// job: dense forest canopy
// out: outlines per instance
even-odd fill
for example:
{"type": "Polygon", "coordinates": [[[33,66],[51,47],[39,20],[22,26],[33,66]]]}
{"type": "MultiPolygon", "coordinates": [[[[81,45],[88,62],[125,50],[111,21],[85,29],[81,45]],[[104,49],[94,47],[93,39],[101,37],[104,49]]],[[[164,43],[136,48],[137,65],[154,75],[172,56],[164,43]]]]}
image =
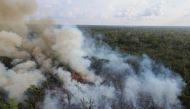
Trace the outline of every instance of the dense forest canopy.
{"type": "Polygon", "coordinates": [[[181,96],[181,100],[182,99],[185,106],[187,106],[187,109],[190,108],[190,27],[170,27],[165,26],[161,27],[157,26],[148,27],[150,26],[144,27],[143,26],[137,27],[139,26],[133,27],[127,27],[123,26],[119,27],[103,26],[79,26],[82,30],[86,31],[86,34],[90,34],[91,35],[97,39],[100,39],[107,43],[115,49],[119,49],[120,51],[136,55],[147,54],[152,58],[156,60],[157,62],[162,63],[168,67],[181,75],[185,80],[187,84],[186,88],[184,91],[183,96],[181,96]]]}

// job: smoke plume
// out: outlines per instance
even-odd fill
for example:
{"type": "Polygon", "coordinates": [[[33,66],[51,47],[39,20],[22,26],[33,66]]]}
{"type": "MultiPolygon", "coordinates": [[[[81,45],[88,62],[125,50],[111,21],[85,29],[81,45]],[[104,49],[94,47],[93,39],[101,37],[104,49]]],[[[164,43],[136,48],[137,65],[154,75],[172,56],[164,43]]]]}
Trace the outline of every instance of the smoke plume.
{"type": "Polygon", "coordinates": [[[35,65],[37,65],[32,61],[27,61],[27,62],[20,64],[19,64],[12,69],[8,70],[1,62],[0,65],[0,88],[1,86],[4,90],[8,91],[9,95],[11,98],[15,98],[19,100],[22,100],[23,95],[26,90],[32,85],[37,85],[44,80],[45,80],[44,76],[41,73],[41,71],[35,69],[35,65]]]}
{"type": "Polygon", "coordinates": [[[90,81],[96,81],[94,80],[99,78],[95,78],[95,76],[92,71],[89,71],[90,63],[92,63],[88,60],[83,58],[88,55],[86,53],[82,48],[84,41],[84,37],[83,37],[81,32],[77,29],[73,28],[65,28],[60,31],[58,31],[58,34],[56,38],[55,36],[55,44],[53,46],[53,50],[55,50],[56,51],[58,56],[63,63],[70,66],[70,67],[78,73],[80,73],[82,77],[89,80],[90,81]]]}
{"type": "Polygon", "coordinates": [[[40,87],[47,92],[46,93],[42,100],[38,102],[36,107],[47,109],[58,109],[62,108],[77,109],[122,109],[126,108],[135,109],[181,109],[182,107],[179,99],[178,99],[185,85],[181,77],[167,68],[151,59],[146,55],[138,56],[121,53],[114,50],[102,42],[83,35],[83,32],[76,28],[68,27],[56,28],[52,19],[48,18],[41,19],[35,18],[37,19],[28,18],[33,14],[37,8],[36,4],[34,0],[0,0],[0,57],[0,88],[8,92],[9,98],[15,98],[21,102],[27,98],[25,92],[32,86],[40,87]],[[9,61],[4,62],[3,59],[8,59],[9,61]]]}
{"type": "Polygon", "coordinates": [[[35,1],[33,0],[1,0],[0,3],[0,30],[4,30],[11,31],[15,32],[20,35],[26,35],[27,33],[27,28],[25,24],[27,19],[26,19],[28,15],[30,15],[35,12],[36,8],[37,10],[37,5],[35,1]]]}
{"type": "Polygon", "coordinates": [[[0,48],[1,46],[0,50],[1,56],[5,56],[12,57],[19,52],[17,48],[21,46],[22,42],[22,37],[21,37],[14,33],[3,31],[1,32],[0,33],[0,40],[1,38],[0,43],[0,48]]]}

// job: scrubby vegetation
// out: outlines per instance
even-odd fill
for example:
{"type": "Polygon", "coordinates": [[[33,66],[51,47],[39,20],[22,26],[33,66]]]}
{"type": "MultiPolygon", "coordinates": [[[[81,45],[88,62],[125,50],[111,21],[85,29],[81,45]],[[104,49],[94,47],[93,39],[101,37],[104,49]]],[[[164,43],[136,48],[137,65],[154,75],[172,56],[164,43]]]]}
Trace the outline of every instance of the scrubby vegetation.
{"type": "Polygon", "coordinates": [[[155,60],[160,63],[162,63],[177,73],[179,73],[184,79],[187,84],[186,85],[186,89],[184,89],[183,95],[180,97],[186,109],[190,109],[190,28],[186,27],[100,27],[94,26],[90,28],[87,26],[81,26],[81,28],[87,31],[87,33],[98,39],[100,38],[105,42],[112,46],[112,48],[118,49],[123,52],[125,52],[131,54],[140,55],[145,53],[155,60]]]}

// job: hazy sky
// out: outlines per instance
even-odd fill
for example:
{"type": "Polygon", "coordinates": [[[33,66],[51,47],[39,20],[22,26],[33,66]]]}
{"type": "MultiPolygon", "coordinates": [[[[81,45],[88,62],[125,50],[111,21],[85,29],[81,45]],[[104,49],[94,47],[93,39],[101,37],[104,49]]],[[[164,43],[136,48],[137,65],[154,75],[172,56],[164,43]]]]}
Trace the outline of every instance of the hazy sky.
{"type": "Polygon", "coordinates": [[[39,12],[41,16],[47,15],[56,19],[57,22],[64,24],[79,24],[110,25],[172,25],[186,25],[190,26],[190,0],[37,0],[39,5],[39,12]]]}

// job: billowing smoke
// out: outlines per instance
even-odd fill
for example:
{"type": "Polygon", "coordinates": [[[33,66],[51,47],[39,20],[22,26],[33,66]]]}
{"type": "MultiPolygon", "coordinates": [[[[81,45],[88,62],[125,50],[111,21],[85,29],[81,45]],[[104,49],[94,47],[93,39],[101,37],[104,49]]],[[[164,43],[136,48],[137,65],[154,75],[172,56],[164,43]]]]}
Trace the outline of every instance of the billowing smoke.
{"type": "Polygon", "coordinates": [[[32,14],[35,11],[36,7],[36,3],[32,0],[1,0],[0,3],[0,20],[1,22],[12,21],[17,20],[15,21],[21,20],[28,15],[32,14]]]}
{"type": "Polygon", "coordinates": [[[72,97],[71,98],[69,101],[71,103],[80,105],[82,102],[83,107],[88,108],[86,107],[94,106],[96,106],[92,108],[101,108],[98,106],[106,106],[103,108],[109,109],[111,105],[110,106],[111,101],[115,99],[115,88],[111,86],[101,85],[84,84],[80,83],[75,80],[72,80],[71,75],[71,73],[67,71],[62,70],[64,69],[59,68],[56,72],[60,78],[65,84],[64,83],[64,88],[65,88],[70,92],[72,97]]]}
{"type": "Polygon", "coordinates": [[[31,61],[27,61],[27,62],[16,65],[13,69],[7,69],[1,62],[0,65],[0,87],[1,87],[6,91],[8,91],[9,95],[11,98],[15,98],[19,100],[22,100],[23,95],[26,90],[32,85],[37,85],[44,80],[45,80],[44,76],[41,73],[41,71],[35,69],[36,67],[36,66],[35,62],[31,61]]]}
{"type": "Polygon", "coordinates": [[[95,60],[95,66],[91,66],[94,67],[96,71],[97,69],[96,73],[102,77],[104,77],[105,81],[109,84],[111,80],[113,85],[113,86],[121,90],[121,92],[115,92],[116,94],[120,93],[119,96],[124,96],[123,101],[127,102],[128,105],[132,108],[148,108],[146,105],[150,106],[149,108],[153,108],[152,106],[168,109],[181,108],[180,102],[178,99],[179,95],[180,95],[185,84],[180,76],[171,71],[170,69],[166,68],[161,64],[157,63],[149,58],[147,55],[138,56],[134,56],[126,54],[123,54],[112,50],[109,46],[105,45],[102,45],[102,42],[100,41],[100,45],[93,43],[95,41],[91,39],[88,39],[87,37],[88,43],[85,44],[84,48],[87,53],[89,57],[93,57],[92,60],[96,59],[95,60]]]}
{"type": "Polygon", "coordinates": [[[5,56],[12,57],[19,52],[17,48],[21,46],[22,42],[22,37],[19,36],[15,33],[8,32],[4,31],[0,32],[0,40],[1,38],[0,43],[0,48],[1,46],[0,50],[0,54],[1,52],[0,56],[5,56]]]}
{"type": "Polygon", "coordinates": [[[116,107],[120,106],[123,108],[131,108],[140,109],[151,108],[178,109],[182,108],[180,102],[178,98],[180,95],[185,84],[184,83],[181,77],[162,65],[163,64],[158,64],[145,55],[139,56],[133,56],[124,54],[120,54],[119,52],[112,51],[110,47],[100,45],[96,45],[94,41],[87,38],[87,43],[84,43],[83,50],[87,52],[88,59],[92,61],[91,67],[95,71],[96,75],[100,76],[103,80],[103,83],[94,85],[90,84],[82,84],[74,80],[72,80],[70,72],[59,69],[56,72],[61,79],[65,83],[63,87],[67,89],[71,93],[71,97],[70,102],[74,104],[81,104],[85,103],[87,105],[84,107],[89,107],[91,106],[96,109],[114,109],[116,105],[116,107]]]}
{"type": "Polygon", "coordinates": [[[118,52],[113,50],[108,46],[95,40],[90,37],[85,37],[79,29],[70,27],[56,28],[52,20],[48,18],[40,19],[29,19],[28,16],[32,14],[36,9],[36,3],[32,0],[0,0],[0,57],[1,61],[0,66],[0,88],[8,92],[9,98],[15,98],[20,101],[27,99],[25,92],[32,86],[43,87],[42,89],[47,90],[43,100],[37,102],[37,107],[45,109],[58,109],[62,108],[75,109],[122,109],[126,108],[135,109],[161,109],[178,109],[182,108],[181,104],[178,98],[180,96],[185,84],[180,76],[168,69],[161,64],[155,62],[145,55],[139,56],[135,56],[118,52]]]}
{"type": "Polygon", "coordinates": [[[41,71],[37,69],[37,65],[34,61],[30,60],[30,54],[26,51],[22,49],[23,42],[24,36],[19,36],[26,34],[27,30],[25,23],[27,15],[29,15],[35,11],[36,7],[36,5],[34,1],[28,0],[1,0],[0,3],[0,53],[1,59],[8,58],[12,60],[12,64],[9,62],[5,62],[9,64],[7,67],[1,63],[0,64],[0,82],[0,87],[4,89],[4,90],[8,92],[10,98],[15,98],[18,100],[23,100],[24,92],[32,85],[39,85],[45,78],[41,72],[41,71]]]}
{"type": "Polygon", "coordinates": [[[85,56],[87,56],[86,52],[84,51],[82,47],[84,43],[84,37],[83,37],[81,32],[77,29],[71,28],[66,28],[58,32],[57,38],[56,36],[55,39],[55,44],[53,45],[53,49],[56,51],[58,56],[64,64],[68,65],[78,73],[82,74],[81,75],[84,79],[88,79],[90,81],[94,81],[95,83],[95,79],[99,79],[98,78],[94,78],[95,76],[92,71],[89,71],[90,63],[91,63],[90,60],[84,59],[85,56]]]}
{"type": "Polygon", "coordinates": [[[129,100],[133,105],[137,105],[142,101],[138,101],[141,99],[135,98],[141,94],[145,94],[142,97],[150,96],[152,101],[152,102],[161,107],[164,106],[164,108],[168,108],[172,105],[174,104],[178,104],[179,102],[178,98],[177,98],[180,94],[182,90],[183,83],[181,78],[177,76],[172,75],[170,70],[165,68],[162,66],[160,66],[154,65],[153,61],[146,56],[145,55],[140,63],[140,67],[138,73],[140,74],[136,75],[133,75],[133,74],[128,77],[127,78],[125,82],[125,91],[127,100],[129,100]]]}
{"type": "Polygon", "coordinates": [[[26,24],[25,26],[27,16],[32,14],[33,13],[34,13],[37,8],[37,5],[35,1],[33,0],[1,0],[0,3],[0,30],[12,31],[15,32],[20,35],[26,35],[27,33],[27,29],[26,24]]]}

